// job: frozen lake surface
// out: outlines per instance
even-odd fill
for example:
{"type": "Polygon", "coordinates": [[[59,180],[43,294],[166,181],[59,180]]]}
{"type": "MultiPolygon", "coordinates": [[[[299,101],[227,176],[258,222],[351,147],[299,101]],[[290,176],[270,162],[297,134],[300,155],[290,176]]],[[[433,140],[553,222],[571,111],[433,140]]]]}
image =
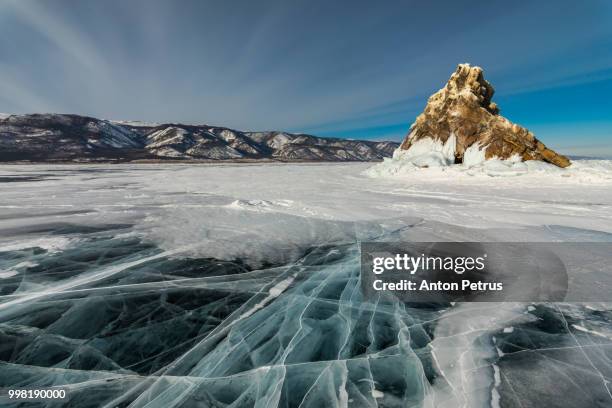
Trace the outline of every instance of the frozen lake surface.
{"type": "MultiPolygon", "coordinates": [[[[325,406],[374,407],[513,407],[542,406],[603,407],[612,405],[612,314],[610,304],[598,302],[575,304],[479,303],[424,307],[400,303],[371,303],[360,298],[358,241],[433,241],[612,242],[612,166],[607,161],[580,161],[566,170],[532,169],[510,172],[493,169],[465,171],[459,167],[391,172],[371,164],[251,164],[193,165],[171,164],[74,165],[0,165],[0,387],[67,386],[70,406],[194,407],[241,406],[321,407],[325,406]]],[[[589,274],[602,293],[612,293],[609,269],[589,274]]],[[[1,406],[19,406],[13,402],[0,399],[1,406]]],[[[62,406],[59,401],[39,406],[62,406]]]]}

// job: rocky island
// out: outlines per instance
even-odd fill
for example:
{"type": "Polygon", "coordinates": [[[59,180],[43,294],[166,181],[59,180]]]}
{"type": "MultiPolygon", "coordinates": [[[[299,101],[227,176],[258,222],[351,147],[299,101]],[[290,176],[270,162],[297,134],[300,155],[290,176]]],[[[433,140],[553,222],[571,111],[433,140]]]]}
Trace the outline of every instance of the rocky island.
{"type": "Polygon", "coordinates": [[[417,118],[396,153],[396,157],[406,157],[412,160],[417,166],[428,167],[432,159],[431,152],[436,153],[433,157],[437,164],[446,165],[468,161],[472,163],[492,159],[520,161],[537,160],[544,161],[560,167],[566,167],[570,165],[569,159],[548,148],[528,130],[512,122],[500,115],[500,109],[492,100],[494,89],[492,85],[484,79],[482,68],[460,63],[445,86],[430,97],[424,110],[417,118]]]}

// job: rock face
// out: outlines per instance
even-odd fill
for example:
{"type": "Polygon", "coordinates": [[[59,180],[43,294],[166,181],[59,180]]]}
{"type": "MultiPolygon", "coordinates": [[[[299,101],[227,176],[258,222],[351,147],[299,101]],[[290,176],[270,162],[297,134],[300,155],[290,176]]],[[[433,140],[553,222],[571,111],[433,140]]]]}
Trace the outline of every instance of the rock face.
{"type": "Polygon", "coordinates": [[[454,144],[455,163],[462,163],[467,149],[473,155],[477,148],[485,159],[499,158],[498,159],[542,160],[561,167],[568,167],[571,163],[566,157],[549,149],[528,130],[511,122],[499,114],[499,109],[492,99],[494,90],[490,83],[483,78],[483,69],[465,64],[460,64],[450,78],[445,87],[431,96],[424,111],[417,118],[399,149],[403,151],[410,150],[417,142],[430,139],[452,149],[454,144]]]}
{"type": "Polygon", "coordinates": [[[0,115],[0,162],[17,161],[49,162],[56,161],[96,162],[146,160],[246,160],[250,161],[262,159],[284,161],[379,161],[392,155],[398,144],[391,142],[378,142],[315,137],[311,135],[280,132],[244,132],[223,127],[202,125],[164,124],[149,124],[137,122],[117,122],[76,115],[50,114],[33,114],[29,115],[0,115]]]}

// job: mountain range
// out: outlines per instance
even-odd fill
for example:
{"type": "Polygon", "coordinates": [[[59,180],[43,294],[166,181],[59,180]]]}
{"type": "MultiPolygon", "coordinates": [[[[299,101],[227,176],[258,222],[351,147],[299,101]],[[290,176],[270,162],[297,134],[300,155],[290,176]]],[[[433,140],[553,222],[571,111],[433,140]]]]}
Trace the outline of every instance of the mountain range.
{"type": "Polygon", "coordinates": [[[391,156],[399,144],[394,142],[380,142],[317,137],[310,135],[274,131],[254,132],[239,131],[224,127],[204,125],[165,124],[113,121],[71,114],[29,114],[25,115],[0,115],[0,161],[63,162],[95,162],[149,160],[171,160],[226,161],[257,160],[298,161],[378,161],[391,156]]]}

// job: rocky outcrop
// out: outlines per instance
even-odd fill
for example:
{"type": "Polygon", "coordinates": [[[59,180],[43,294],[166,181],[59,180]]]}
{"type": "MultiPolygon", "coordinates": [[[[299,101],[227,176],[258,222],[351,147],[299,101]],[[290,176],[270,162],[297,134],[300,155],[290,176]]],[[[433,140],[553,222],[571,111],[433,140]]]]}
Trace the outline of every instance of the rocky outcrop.
{"type": "Polygon", "coordinates": [[[542,160],[561,167],[566,167],[570,165],[568,158],[549,149],[528,130],[511,122],[499,114],[499,108],[492,100],[494,89],[489,82],[484,79],[482,69],[465,64],[460,64],[450,78],[445,87],[431,96],[424,111],[417,118],[399,149],[407,152],[419,141],[430,139],[446,146],[450,143],[454,143],[455,164],[463,162],[464,155],[469,148],[472,152],[477,149],[484,153],[484,159],[498,158],[499,159],[542,160]]]}

